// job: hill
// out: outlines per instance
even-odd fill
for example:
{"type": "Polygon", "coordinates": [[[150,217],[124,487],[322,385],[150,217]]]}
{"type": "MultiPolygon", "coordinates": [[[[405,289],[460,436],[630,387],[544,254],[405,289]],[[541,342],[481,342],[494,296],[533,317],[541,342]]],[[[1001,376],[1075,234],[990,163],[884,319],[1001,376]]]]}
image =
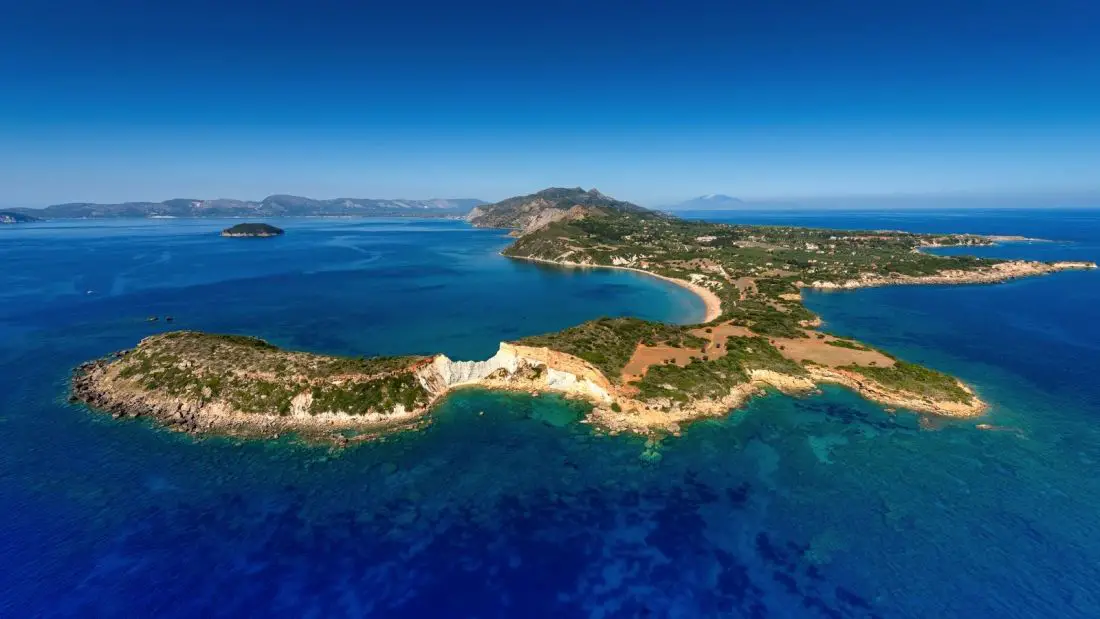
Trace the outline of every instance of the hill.
{"type": "Polygon", "coordinates": [[[90,203],[69,203],[53,205],[40,209],[10,209],[13,213],[47,219],[163,217],[252,217],[275,216],[373,216],[460,217],[484,202],[476,199],[460,199],[398,200],[353,198],[317,199],[288,195],[271,195],[258,202],[232,199],[218,199],[208,200],[179,198],[156,202],[132,202],[108,204],[90,203]]]}
{"type": "Polygon", "coordinates": [[[548,188],[533,194],[511,198],[495,203],[476,207],[467,215],[467,220],[476,227],[510,228],[526,233],[536,230],[556,221],[580,219],[592,214],[623,213],[647,214],[657,216],[654,212],[632,203],[611,198],[594,189],[588,191],[579,188],[548,188]]]}
{"type": "Polygon", "coordinates": [[[748,206],[744,201],[727,195],[719,194],[709,194],[702,196],[696,197],[682,202],[664,207],[668,210],[674,211],[693,210],[726,210],[744,208],[748,206]]]}

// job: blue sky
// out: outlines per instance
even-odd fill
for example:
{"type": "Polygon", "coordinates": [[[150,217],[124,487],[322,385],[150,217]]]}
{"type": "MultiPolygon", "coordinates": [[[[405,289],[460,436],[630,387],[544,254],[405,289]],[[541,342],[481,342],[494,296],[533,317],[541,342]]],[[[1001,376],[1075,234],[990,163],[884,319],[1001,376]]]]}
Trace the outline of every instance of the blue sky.
{"type": "Polygon", "coordinates": [[[627,2],[236,2],[0,0],[0,205],[36,206],[65,201],[120,201],[184,196],[257,198],[276,192],[326,197],[504,197],[553,185],[583,186],[651,205],[716,191],[751,199],[887,194],[1080,196],[1100,191],[1100,3],[1089,0],[996,1],[778,0],[703,3],[642,0],[627,2]]]}

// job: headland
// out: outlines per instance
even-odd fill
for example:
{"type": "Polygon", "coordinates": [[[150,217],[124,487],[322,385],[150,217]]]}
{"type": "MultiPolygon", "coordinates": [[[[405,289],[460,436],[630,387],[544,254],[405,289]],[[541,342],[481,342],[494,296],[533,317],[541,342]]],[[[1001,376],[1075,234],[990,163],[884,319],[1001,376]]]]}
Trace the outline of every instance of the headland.
{"type": "Polygon", "coordinates": [[[501,253],[507,257],[575,268],[617,268],[645,273],[687,288],[704,300],[707,310],[702,324],[682,326],[628,318],[602,318],[560,331],[501,343],[497,355],[482,361],[454,361],[443,355],[357,359],[284,351],[255,338],[186,332],[167,333],[144,339],[136,347],[81,366],[73,374],[73,399],[122,417],[150,416],[173,428],[199,434],[270,436],[288,432],[343,442],[350,433],[361,438],[425,422],[437,400],[463,387],[560,393],[592,403],[586,421],[613,432],[678,433],[685,422],[725,414],[767,389],[793,394],[812,392],[821,384],[838,384],[889,408],[957,418],[979,417],[988,406],[972,388],[953,377],[903,360],[868,345],[819,331],[822,320],[802,304],[802,288],[845,290],[873,286],[929,284],[983,284],[1074,269],[1095,269],[1090,262],[1049,263],[928,254],[926,247],[991,245],[1005,238],[882,231],[840,231],[778,226],[745,226],[681,220],[582,189],[553,189],[476,208],[469,219],[474,226],[510,228],[517,239],[501,253]]]}

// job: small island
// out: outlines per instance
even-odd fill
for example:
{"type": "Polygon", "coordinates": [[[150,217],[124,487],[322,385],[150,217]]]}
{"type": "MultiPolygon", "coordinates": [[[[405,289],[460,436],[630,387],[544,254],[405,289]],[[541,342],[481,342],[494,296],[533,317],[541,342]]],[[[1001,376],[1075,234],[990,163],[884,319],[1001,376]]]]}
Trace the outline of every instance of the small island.
{"type": "Polygon", "coordinates": [[[931,254],[926,248],[991,245],[1006,238],[967,234],[918,234],[895,231],[853,231],[709,223],[683,220],[610,198],[594,190],[556,188],[475,208],[468,219],[475,226],[508,228],[517,239],[501,253],[509,258],[549,263],[566,267],[626,269],[665,279],[695,292],[706,304],[706,316],[699,325],[674,325],[631,318],[600,318],[557,332],[501,343],[497,354],[487,360],[455,361],[443,355],[354,359],[287,351],[250,337],[189,332],[166,333],[143,339],[136,348],[79,366],[73,376],[73,399],[123,417],[154,417],[170,427],[198,434],[273,436],[289,431],[345,443],[349,432],[364,438],[426,421],[435,402],[458,387],[562,393],[593,405],[585,421],[610,432],[678,434],[682,425],[696,419],[724,415],[766,389],[794,395],[813,392],[822,384],[838,384],[886,407],[955,418],[977,417],[989,407],[972,388],[952,376],[902,359],[864,343],[822,332],[822,320],[802,304],[802,289],[846,290],[887,285],[984,284],[1069,270],[1097,268],[1094,262],[1040,262],[931,254]]]}
{"type": "Polygon", "coordinates": [[[240,238],[263,238],[284,235],[284,230],[268,224],[262,223],[241,223],[226,229],[221,232],[221,236],[225,237],[240,238]]]}

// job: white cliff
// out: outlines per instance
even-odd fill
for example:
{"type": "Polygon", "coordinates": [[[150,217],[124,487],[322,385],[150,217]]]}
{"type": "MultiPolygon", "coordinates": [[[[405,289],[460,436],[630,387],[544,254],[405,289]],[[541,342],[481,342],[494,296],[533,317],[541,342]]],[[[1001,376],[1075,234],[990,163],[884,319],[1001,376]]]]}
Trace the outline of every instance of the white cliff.
{"type": "Polygon", "coordinates": [[[598,370],[586,362],[573,356],[543,348],[535,348],[503,343],[493,357],[483,361],[454,361],[443,355],[437,355],[431,362],[418,370],[417,375],[423,387],[437,399],[455,387],[474,386],[533,391],[552,391],[601,403],[609,403],[612,399],[607,381],[598,370]]]}

